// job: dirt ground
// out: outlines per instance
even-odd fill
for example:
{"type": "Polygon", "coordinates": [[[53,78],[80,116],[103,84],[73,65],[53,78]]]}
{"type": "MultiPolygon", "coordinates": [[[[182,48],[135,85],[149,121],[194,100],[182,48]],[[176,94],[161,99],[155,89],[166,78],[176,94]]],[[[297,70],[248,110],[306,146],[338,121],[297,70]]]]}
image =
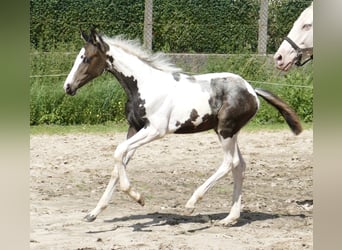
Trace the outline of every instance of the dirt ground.
{"type": "Polygon", "coordinates": [[[290,130],[249,132],[242,131],[239,136],[239,145],[247,165],[243,191],[243,206],[240,220],[230,228],[213,225],[215,221],[223,218],[229,213],[233,185],[231,173],[219,181],[198,204],[192,216],[184,215],[184,206],[196,188],[206,180],[219,167],[223,155],[216,135],[212,132],[183,135],[169,135],[162,139],[144,146],[138,150],[128,166],[128,176],[133,186],[145,196],[145,204],[144,208],[133,201],[124,193],[118,190],[114,194],[111,205],[92,223],[81,221],[87,212],[93,209],[105,189],[113,167],[113,153],[116,147],[125,137],[125,133],[100,134],[36,135],[31,135],[30,186],[30,210],[31,222],[30,245],[31,249],[77,249],[81,250],[102,249],[206,249],[313,249],[313,132],[310,128],[298,136],[293,135],[290,130]]]}

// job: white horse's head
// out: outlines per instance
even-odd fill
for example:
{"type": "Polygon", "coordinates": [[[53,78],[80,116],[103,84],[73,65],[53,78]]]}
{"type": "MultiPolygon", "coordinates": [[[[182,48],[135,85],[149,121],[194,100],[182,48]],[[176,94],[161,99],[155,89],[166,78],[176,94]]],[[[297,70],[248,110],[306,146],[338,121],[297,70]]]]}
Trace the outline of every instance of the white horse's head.
{"type": "Polygon", "coordinates": [[[303,11],[299,17],[295,22],[291,30],[288,35],[281,44],[274,56],[275,63],[277,68],[284,71],[288,71],[294,63],[298,66],[302,65],[308,61],[313,58],[313,2],[311,5],[303,11]]]}

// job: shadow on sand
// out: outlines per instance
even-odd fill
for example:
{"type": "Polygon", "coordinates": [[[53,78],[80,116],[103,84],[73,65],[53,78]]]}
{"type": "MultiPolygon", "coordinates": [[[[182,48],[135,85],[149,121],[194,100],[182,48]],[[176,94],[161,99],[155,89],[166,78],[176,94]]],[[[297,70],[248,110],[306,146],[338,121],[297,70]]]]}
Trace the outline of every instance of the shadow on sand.
{"type": "MultiPolygon", "coordinates": [[[[174,213],[162,213],[157,212],[153,213],[143,214],[137,215],[133,215],[116,218],[109,220],[105,220],[106,223],[114,223],[127,222],[131,221],[134,223],[127,227],[132,227],[133,231],[137,231],[152,232],[152,227],[157,226],[174,225],[192,223],[204,225],[202,227],[186,231],[192,233],[198,231],[204,230],[210,228],[214,225],[214,221],[217,221],[225,218],[229,214],[225,213],[201,214],[191,216],[174,213]]],[[[238,221],[229,227],[240,227],[257,221],[261,221],[283,217],[297,217],[304,218],[307,216],[303,214],[289,215],[291,214],[272,214],[257,212],[243,211],[238,221]]],[[[92,231],[86,233],[99,233],[104,231],[92,231]]],[[[109,231],[113,231],[122,226],[118,226],[109,231]]]]}

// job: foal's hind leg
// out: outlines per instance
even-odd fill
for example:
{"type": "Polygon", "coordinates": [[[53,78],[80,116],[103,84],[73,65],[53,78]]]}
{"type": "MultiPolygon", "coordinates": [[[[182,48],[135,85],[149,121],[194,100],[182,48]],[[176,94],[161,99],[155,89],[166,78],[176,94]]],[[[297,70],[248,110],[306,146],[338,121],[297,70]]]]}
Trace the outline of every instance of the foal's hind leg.
{"type": "Polygon", "coordinates": [[[243,159],[239,149],[237,145],[237,150],[236,154],[238,158],[237,161],[238,165],[232,168],[232,172],[234,181],[234,185],[233,194],[232,200],[233,202],[229,215],[225,218],[218,222],[218,224],[223,225],[229,225],[237,221],[237,220],[240,216],[241,208],[242,186],[243,182],[245,169],[246,165],[244,160],[243,159]]]}
{"type": "Polygon", "coordinates": [[[223,161],[221,165],[215,173],[208,179],[198,188],[196,190],[188,201],[185,206],[190,213],[195,209],[195,205],[204,195],[216,182],[228,173],[231,169],[237,165],[239,160],[237,152],[238,148],[237,147],[237,135],[235,135],[231,138],[223,139],[220,135],[219,138],[223,148],[224,153],[224,157],[223,161]]]}

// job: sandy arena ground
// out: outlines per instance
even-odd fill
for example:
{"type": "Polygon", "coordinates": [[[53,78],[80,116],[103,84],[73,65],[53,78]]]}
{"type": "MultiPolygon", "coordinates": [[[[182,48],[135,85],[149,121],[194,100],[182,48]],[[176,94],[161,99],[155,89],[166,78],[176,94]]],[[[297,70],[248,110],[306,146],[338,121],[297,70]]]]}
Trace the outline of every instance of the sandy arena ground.
{"type": "Polygon", "coordinates": [[[143,207],[133,201],[124,193],[118,190],[114,194],[111,204],[93,223],[81,221],[87,212],[94,208],[108,182],[113,166],[113,153],[116,147],[125,137],[125,133],[101,134],[33,135],[30,139],[30,174],[31,226],[30,243],[31,249],[77,249],[81,250],[104,249],[206,249],[313,249],[313,132],[310,128],[298,136],[293,136],[290,130],[249,132],[241,132],[239,138],[240,149],[247,164],[245,181],[243,187],[243,207],[240,220],[231,227],[215,226],[214,222],[225,217],[230,209],[233,184],[231,173],[219,181],[198,204],[192,216],[184,215],[184,206],[196,188],[206,180],[220,165],[223,154],[216,136],[213,132],[184,135],[169,135],[162,139],[139,148],[126,169],[132,185],[145,196],[145,206],[143,207]]]}

